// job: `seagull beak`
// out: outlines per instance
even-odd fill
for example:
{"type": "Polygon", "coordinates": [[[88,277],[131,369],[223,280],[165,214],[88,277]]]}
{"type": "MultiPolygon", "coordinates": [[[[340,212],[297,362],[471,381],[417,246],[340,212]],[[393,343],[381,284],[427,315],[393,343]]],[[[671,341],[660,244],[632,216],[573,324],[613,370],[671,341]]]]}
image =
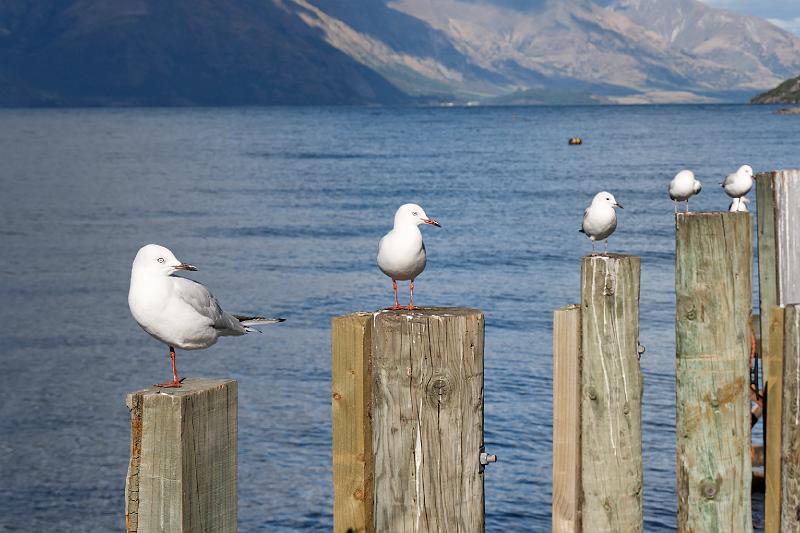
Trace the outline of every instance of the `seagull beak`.
{"type": "Polygon", "coordinates": [[[175,270],[191,271],[195,271],[199,270],[194,266],[186,263],[181,263],[173,268],[177,269],[175,270]]]}
{"type": "Polygon", "coordinates": [[[617,202],[616,204],[615,202],[615,206],[621,209],[624,209],[623,205],[617,202]]]}
{"type": "Polygon", "coordinates": [[[441,224],[435,220],[433,219],[425,219],[422,221],[426,224],[432,225],[437,227],[441,227],[441,224]]]}

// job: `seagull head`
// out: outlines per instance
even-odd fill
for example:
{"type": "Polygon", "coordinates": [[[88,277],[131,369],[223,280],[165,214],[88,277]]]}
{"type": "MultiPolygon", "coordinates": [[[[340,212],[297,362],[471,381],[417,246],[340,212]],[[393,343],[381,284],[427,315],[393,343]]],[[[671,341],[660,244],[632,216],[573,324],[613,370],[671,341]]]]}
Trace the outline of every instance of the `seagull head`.
{"type": "Polygon", "coordinates": [[[607,205],[613,208],[623,208],[622,204],[619,204],[611,193],[604,191],[596,194],[592,201],[592,206],[607,205]]]}
{"type": "Polygon", "coordinates": [[[424,210],[418,204],[404,204],[396,212],[394,220],[395,227],[402,225],[413,225],[417,226],[421,224],[428,224],[438,227],[442,227],[437,221],[427,216],[424,210]]]}
{"type": "Polygon", "coordinates": [[[171,251],[165,247],[154,244],[149,244],[140,248],[134,260],[132,268],[134,272],[160,274],[168,276],[177,271],[196,271],[197,268],[189,264],[179,261],[171,251]]]}
{"type": "Polygon", "coordinates": [[[751,166],[749,165],[742,165],[737,171],[737,173],[742,174],[752,179],[753,177],[753,170],[751,166]]]}

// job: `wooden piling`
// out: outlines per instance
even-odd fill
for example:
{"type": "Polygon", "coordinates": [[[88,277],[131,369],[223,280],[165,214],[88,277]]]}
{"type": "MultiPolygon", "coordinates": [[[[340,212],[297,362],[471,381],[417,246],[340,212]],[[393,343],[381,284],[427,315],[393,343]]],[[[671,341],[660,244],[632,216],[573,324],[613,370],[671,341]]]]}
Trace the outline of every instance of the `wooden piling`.
{"type": "Polygon", "coordinates": [[[751,485],[749,363],[751,341],[750,328],[751,305],[752,224],[749,213],[678,213],[676,217],[676,409],[678,505],[678,530],[688,532],[701,531],[705,532],[752,531],[750,489],[751,485]]]}
{"type": "Polygon", "coordinates": [[[553,445],[552,533],[578,533],[582,531],[580,510],[581,430],[581,306],[573,304],[557,309],[554,314],[553,337],[553,445]]]}
{"type": "Polygon", "coordinates": [[[581,273],[581,349],[582,355],[581,392],[581,522],[595,532],[643,531],[642,497],[643,484],[641,432],[641,404],[642,384],[639,363],[639,307],[640,261],[638,257],[617,255],[583,257],[581,273]]]}
{"type": "Polygon", "coordinates": [[[371,387],[372,379],[370,365],[372,349],[372,313],[358,313],[334,318],[332,322],[332,398],[333,444],[334,516],[334,533],[370,533],[374,531],[373,510],[373,463],[371,413],[371,387]]]}
{"type": "Polygon", "coordinates": [[[770,323],[768,327],[769,342],[764,357],[766,374],[764,382],[765,400],[764,420],[765,446],[765,496],[764,523],[765,533],[780,533],[781,495],[781,446],[783,383],[784,320],[784,309],[779,307],[772,307],[768,312],[770,323]]]}
{"type": "Polygon", "coordinates": [[[187,379],[179,389],[162,389],[154,387],[129,394],[126,399],[131,415],[131,454],[126,482],[126,532],[131,533],[189,533],[210,531],[228,533],[235,533],[237,528],[237,382],[230,379],[187,379]]]}
{"type": "MultiPolygon", "coordinates": [[[[343,446],[353,438],[343,434],[354,431],[366,454],[367,442],[371,443],[372,460],[356,461],[356,466],[364,471],[362,479],[371,480],[372,514],[362,507],[369,505],[369,489],[365,490],[365,503],[355,512],[356,520],[363,516],[363,531],[390,531],[394,532],[443,531],[483,532],[484,528],[483,468],[479,460],[483,445],[483,314],[478,310],[457,308],[428,308],[412,311],[381,311],[370,315],[358,314],[334,319],[334,457],[340,461],[349,453],[343,446]],[[349,371],[354,370],[355,382],[350,394],[363,395],[363,420],[371,423],[347,424],[345,415],[336,416],[337,402],[349,401],[341,377],[349,371]],[[337,359],[348,359],[348,350],[363,350],[363,356],[353,356],[353,363],[340,363],[337,359]],[[341,335],[351,338],[342,342],[341,335]]],[[[334,531],[360,531],[362,522],[344,520],[352,514],[335,504],[334,531]]],[[[344,468],[334,468],[335,502],[351,498],[344,468]]]]}
{"type": "Polygon", "coordinates": [[[781,443],[783,351],[783,305],[800,301],[800,170],[782,170],[762,173],[756,176],[756,191],[757,197],[759,294],[761,314],[761,350],[764,355],[765,385],[765,453],[766,457],[765,533],[776,533],[781,531],[781,443]],[[771,338],[772,334],[779,337],[774,343],[771,338]]]}
{"type": "Polygon", "coordinates": [[[784,355],[781,452],[781,489],[780,493],[781,509],[780,532],[795,533],[800,532],[800,304],[786,305],[784,319],[784,355]]]}

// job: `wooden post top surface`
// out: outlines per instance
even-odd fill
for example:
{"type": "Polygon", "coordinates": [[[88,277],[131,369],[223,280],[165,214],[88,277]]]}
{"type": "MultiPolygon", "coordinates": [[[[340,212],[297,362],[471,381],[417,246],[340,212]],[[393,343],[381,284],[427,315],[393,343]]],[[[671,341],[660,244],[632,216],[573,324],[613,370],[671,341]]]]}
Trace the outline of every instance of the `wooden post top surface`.
{"type": "Polygon", "coordinates": [[[229,378],[186,378],[182,383],[181,388],[165,388],[154,386],[132,392],[127,395],[129,405],[130,403],[130,398],[137,395],[145,396],[160,395],[179,397],[195,394],[221,387],[231,383],[236,383],[236,380],[229,378]]]}
{"type": "Polygon", "coordinates": [[[335,317],[334,319],[349,317],[386,316],[409,317],[434,317],[457,316],[466,316],[483,315],[482,311],[474,308],[460,307],[421,307],[411,310],[403,308],[397,310],[391,309],[381,309],[371,312],[361,311],[335,317]]]}
{"type": "Polygon", "coordinates": [[[583,260],[600,260],[617,259],[621,259],[632,258],[639,259],[639,256],[627,254],[622,254],[614,253],[608,252],[610,253],[599,253],[595,255],[587,254],[583,256],[583,260]]]}

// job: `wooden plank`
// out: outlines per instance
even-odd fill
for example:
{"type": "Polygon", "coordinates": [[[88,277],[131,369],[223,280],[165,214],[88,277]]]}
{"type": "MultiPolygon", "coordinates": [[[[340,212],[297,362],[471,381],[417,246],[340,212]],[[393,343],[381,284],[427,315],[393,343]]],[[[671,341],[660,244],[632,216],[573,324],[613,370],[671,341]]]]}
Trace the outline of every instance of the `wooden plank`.
{"type": "Polygon", "coordinates": [[[581,522],[595,532],[643,531],[642,501],[643,477],[642,473],[641,406],[642,385],[638,354],[640,264],[639,257],[612,255],[583,257],[581,277],[582,325],[581,446],[581,522]]]}
{"type": "Polygon", "coordinates": [[[782,170],[774,172],[775,223],[778,281],[778,305],[782,306],[800,302],[800,170],[782,170]]]}
{"type": "Polygon", "coordinates": [[[126,402],[131,410],[132,430],[131,457],[126,485],[126,527],[128,532],[147,533],[155,532],[186,533],[213,531],[227,533],[236,531],[237,495],[237,382],[229,379],[187,379],[179,389],[161,389],[154,387],[129,394],[126,402]]]}
{"type": "Polygon", "coordinates": [[[784,356],[781,455],[781,531],[789,533],[800,531],[800,304],[786,305],[784,320],[784,356]]]}
{"type": "Polygon", "coordinates": [[[581,533],[580,501],[581,417],[580,410],[581,394],[581,306],[573,304],[562,307],[554,312],[553,341],[553,446],[552,533],[581,533]]]}
{"type": "Polygon", "coordinates": [[[374,316],[372,344],[374,485],[376,530],[395,533],[437,531],[480,532],[484,530],[483,474],[479,459],[483,438],[483,315],[479,310],[455,308],[432,308],[413,311],[381,311],[374,316]]]}
{"type": "MultiPolygon", "coordinates": [[[[758,269],[759,291],[759,307],[762,318],[760,322],[760,335],[761,339],[760,350],[762,354],[767,353],[769,342],[769,330],[771,318],[768,314],[771,309],[778,305],[777,290],[777,270],[775,242],[775,225],[773,183],[773,172],[759,173],[756,177],[757,215],[758,269]]],[[[768,362],[765,357],[764,363],[765,375],[769,373],[768,362]]]]}
{"type": "Polygon", "coordinates": [[[332,322],[332,408],[334,508],[334,533],[361,533],[374,531],[373,510],[373,472],[372,431],[370,413],[371,377],[370,362],[371,357],[372,313],[356,313],[334,318],[332,322]]]}
{"type": "Polygon", "coordinates": [[[690,532],[752,532],[750,491],[751,487],[749,361],[751,341],[750,330],[751,305],[752,223],[749,213],[678,213],[676,217],[676,405],[678,508],[678,530],[690,532]]]}
{"type": "Polygon", "coordinates": [[[781,438],[782,416],[783,378],[784,318],[784,308],[774,307],[768,310],[770,318],[769,331],[769,343],[764,358],[767,371],[765,382],[765,402],[766,408],[764,412],[765,444],[765,533],[780,533],[781,467],[781,438]]]}

